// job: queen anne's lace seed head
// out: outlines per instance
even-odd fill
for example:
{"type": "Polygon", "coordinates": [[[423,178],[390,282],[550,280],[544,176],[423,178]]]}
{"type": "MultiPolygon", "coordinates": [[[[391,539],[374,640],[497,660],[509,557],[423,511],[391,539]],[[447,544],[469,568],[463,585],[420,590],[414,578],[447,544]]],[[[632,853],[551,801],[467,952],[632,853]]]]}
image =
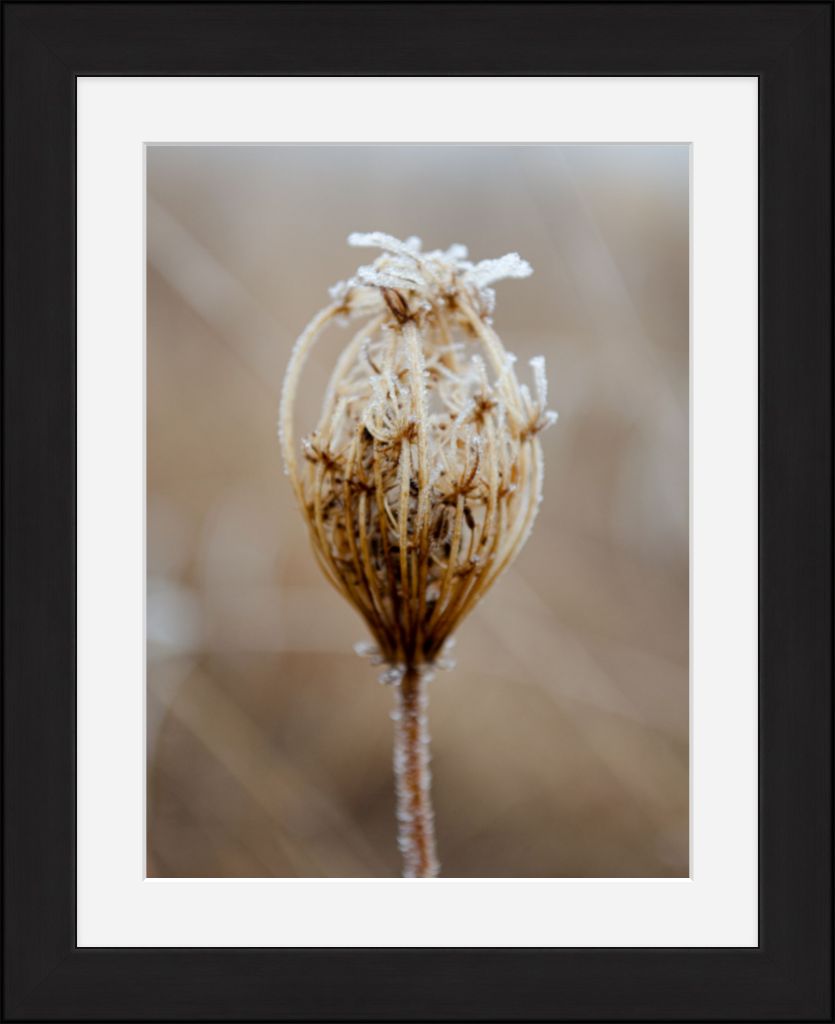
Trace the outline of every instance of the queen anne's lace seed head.
{"type": "Polygon", "coordinates": [[[395,683],[407,667],[443,667],[452,631],[520,551],[531,528],[541,493],[542,457],[538,434],[557,418],[548,408],[544,358],[531,359],[533,389],[517,380],[514,357],[506,351],[488,319],[495,301],[491,285],[502,279],[529,276],[532,267],[516,254],[472,264],[463,245],[423,253],[417,237],[402,242],[382,232],[350,235],[350,245],[382,249],[382,255],[330,290],[333,301],[314,318],[294,348],[283,387],[280,432],[286,465],[309,528],[314,549],[325,574],[365,618],[375,643],[357,647],[360,653],[389,666],[381,679],[395,683]],[[297,458],[293,430],[293,407],[299,378],[309,351],[327,324],[341,317],[366,319],[336,362],[317,428],[302,443],[302,461],[297,458]]]}

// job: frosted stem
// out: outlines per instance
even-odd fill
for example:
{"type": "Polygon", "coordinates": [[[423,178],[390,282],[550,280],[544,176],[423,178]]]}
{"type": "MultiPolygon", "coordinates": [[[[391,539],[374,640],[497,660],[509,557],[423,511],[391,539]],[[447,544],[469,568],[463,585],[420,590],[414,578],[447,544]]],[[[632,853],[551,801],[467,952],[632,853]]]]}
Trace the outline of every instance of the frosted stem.
{"type": "Polygon", "coordinates": [[[434,819],[430,796],[429,741],[426,712],[428,705],[427,679],[411,666],[404,673],[396,689],[394,764],[399,832],[399,844],[403,857],[403,877],[434,877],[440,871],[435,848],[434,819]]]}

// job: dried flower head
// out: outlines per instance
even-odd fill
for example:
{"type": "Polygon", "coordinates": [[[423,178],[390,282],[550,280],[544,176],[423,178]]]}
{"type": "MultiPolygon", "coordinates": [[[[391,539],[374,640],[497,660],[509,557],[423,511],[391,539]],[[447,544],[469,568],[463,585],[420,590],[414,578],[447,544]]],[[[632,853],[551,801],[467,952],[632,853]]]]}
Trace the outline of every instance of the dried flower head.
{"type": "Polygon", "coordinates": [[[500,279],[529,276],[532,267],[515,253],[473,264],[463,246],[423,253],[418,238],[402,241],[377,232],[349,236],[349,245],[381,248],[382,255],[331,290],[332,303],[315,316],[296,343],[283,386],[280,432],[287,470],[309,527],[313,548],[325,575],[364,617],[375,643],[358,648],[384,666],[382,681],[394,684],[443,666],[443,651],[456,627],[519,553],[531,529],[541,494],[543,461],[538,434],[557,418],[548,410],[544,359],[531,359],[533,388],[518,381],[514,362],[491,325],[495,296],[491,286],[500,279]],[[316,429],[302,442],[302,460],[297,457],[293,429],[294,402],[300,375],[313,345],[331,320],[366,318],[336,361],[316,429]]]}
{"type": "Polygon", "coordinates": [[[286,465],[311,534],[314,550],[327,577],[364,617],[375,640],[379,659],[395,671],[386,676],[391,682],[407,665],[433,665],[456,626],[519,552],[529,533],[541,494],[542,456],[537,434],[556,419],[546,408],[547,388],[543,358],[532,359],[533,389],[517,380],[514,362],[490,324],[495,295],[489,285],[504,277],[527,277],[532,268],[516,254],[472,264],[463,245],[423,254],[415,237],[404,242],[380,233],[350,235],[350,245],[381,247],[383,255],[331,290],[333,302],[315,317],[298,341],[288,368],[282,396],[281,433],[286,465]],[[303,441],[303,464],[297,461],[292,424],[295,393],[303,365],[315,341],[332,319],[362,315],[368,318],[336,362],[316,430],[303,441]]]}

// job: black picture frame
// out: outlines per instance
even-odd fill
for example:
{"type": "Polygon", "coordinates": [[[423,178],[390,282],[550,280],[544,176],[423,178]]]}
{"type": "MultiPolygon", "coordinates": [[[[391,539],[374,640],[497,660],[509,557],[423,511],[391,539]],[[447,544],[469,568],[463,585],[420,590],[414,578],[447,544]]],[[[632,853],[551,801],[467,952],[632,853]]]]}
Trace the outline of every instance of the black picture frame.
{"type": "Polygon", "coordinates": [[[832,104],[832,3],[401,3],[4,3],[4,620],[4,1020],[792,1020],[832,1020],[832,655],[833,651],[832,104]],[[759,735],[760,767],[759,944],[756,948],[586,949],[324,948],[318,949],[76,948],[75,859],[75,88],[78,75],[277,75],[756,75],[759,80],[759,500],[759,735]]]}

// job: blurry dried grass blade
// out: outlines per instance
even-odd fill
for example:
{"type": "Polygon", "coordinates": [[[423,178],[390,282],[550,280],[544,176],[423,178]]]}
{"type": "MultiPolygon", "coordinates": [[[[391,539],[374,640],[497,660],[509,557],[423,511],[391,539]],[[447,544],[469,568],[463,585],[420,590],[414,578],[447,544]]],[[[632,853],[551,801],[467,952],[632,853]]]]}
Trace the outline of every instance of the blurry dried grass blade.
{"type": "Polygon", "coordinates": [[[398,239],[378,232],[350,235],[349,244],[383,249],[382,255],[331,290],[332,302],[316,315],[297,341],[284,380],[279,427],[286,466],[309,529],[313,550],[325,575],[363,616],[375,642],[359,649],[385,667],[380,680],[397,687],[395,769],[405,875],[425,876],[437,873],[429,793],[426,685],[435,668],[444,666],[443,653],[459,623],[518,554],[529,534],[541,495],[543,469],[539,433],[557,418],[548,408],[544,359],[531,359],[533,388],[517,379],[514,362],[492,326],[495,281],[529,276],[532,268],[515,253],[473,264],[463,246],[423,253],[418,238],[398,239]],[[302,441],[302,461],[297,456],[293,427],[294,402],[303,366],[314,344],[331,320],[366,318],[336,361],[316,429],[302,441]]]}

